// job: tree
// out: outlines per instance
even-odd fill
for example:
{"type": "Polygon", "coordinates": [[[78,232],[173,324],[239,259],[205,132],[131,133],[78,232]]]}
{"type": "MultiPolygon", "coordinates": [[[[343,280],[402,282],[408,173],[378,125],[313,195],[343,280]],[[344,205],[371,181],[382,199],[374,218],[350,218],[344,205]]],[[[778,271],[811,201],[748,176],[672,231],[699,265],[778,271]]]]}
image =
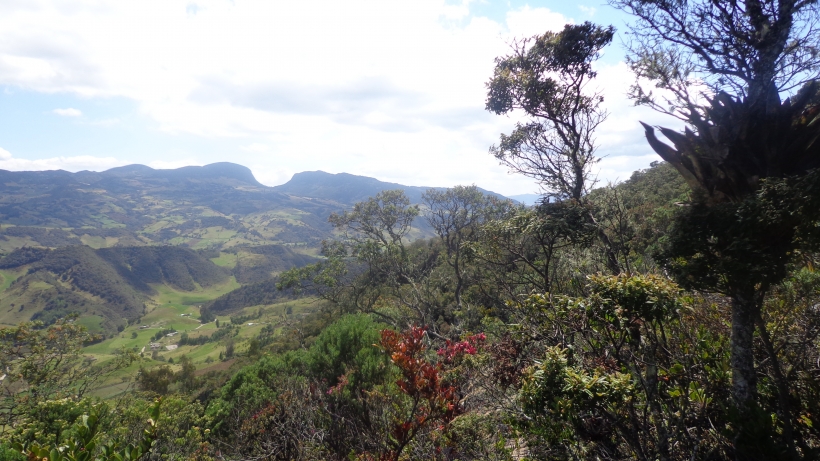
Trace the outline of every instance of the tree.
{"type": "Polygon", "coordinates": [[[444,190],[430,189],[423,194],[422,198],[426,205],[425,218],[443,243],[446,251],[446,263],[453,269],[456,280],[455,293],[456,307],[460,309],[462,305],[462,293],[465,287],[465,245],[475,241],[478,236],[481,225],[496,217],[500,217],[508,207],[501,201],[493,197],[486,196],[473,184],[472,186],[458,186],[444,190]]]}
{"type": "Polygon", "coordinates": [[[819,112],[817,78],[820,74],[820,33],[817,29],[820,18],[815,1],[763,0],[744,2],[646,2],[639,0],[617,0],[613,4],[637,17],[629,47],[631,67],[639,79],[646,79],[662,90],[662,101],[639,82],[633,86],[631,95],[635,101],[685,121],[688,126],[683,134],[666,128],[659,129],[674,144],[673,148],[659,141],[652,127],[645,125],[648,140],[654,150],[677,169],[693,189],[703,192],[711,203],[735,202],[754,194],[762,178],[780,178],[803,174],[820,165],[817,141],[820,128],[815,121],[819,112]],[[781,95],[791,95],[784,102],[781,95]]]}
{"type": "MultiPolygon", "coordinates": [[[[496,58],[496,66],[493,77],[487,84],[488,91],[486,109],[499,115],[521,110],[534,119],[526,124],[516,124],[515,130],[509,135],[502,134],[500,143],[491,147],[490,152],[512,171],[536,179],[545,193],[545,202],[570,200],[581,205],[594,182],[591,178],[593,165],[597,162],[594,132],[606,119],[608,114],[601,106],[603,95],[587,88],[596,75],[592,65],[604,47],[612,41],[615,29],[586,22],[579,25],[566,25],[560,33],[550,32],[514,43],[512,55],[496,58]]],[[[618,273],[622,270],[606,234],[601,228],[598,234],[607,252],[607,265],[611,272],[618,273]]],[[[588,213],[588,221],[596,223],[591,208],[588,213]]]]}
{"type": "Polygon", "coordinates": [[[340,240],[322,242],[322,253],[327,259],[318,263],[290,270],[281,274],[277,288],[310,288],[316,290],[319,296],[332,302],[348,312],[362,311],[377,314],[392,325],[419,323],[429,324],[439,317],[432,312],[437,310],[423,283],[432,265],[426,260],[414,261],[413,257],[419,253],[419,245],[409,244],[407,237],[413,221],[419,214],[419,207],[411,203],[401,190],[386,190],[363,202],[356,203],[352,210],[330,216],[329,221],[344,234],[340,240]],[[383,306],[388,298],[391,305],[410,312],[414,319],[406,321],[376,308],[378,302],[383,306]]]}
{"type": "Polygon", "coordinates": [[[10,429],[19,417],[29,412],[48,399],[71,398],[78,400],[95,387],[101,379],[133,362],[136,358],[135,354],[124,350],[116,351],[116,358],[101,365],[81,353],[82,345],[92,339],[83,326],[74,323],[74,318],[58,320],[47,328],[41,322],[27,322],[13,328],[0,328],[0,368],[3,378],[0,382],[0,426],[10,429]]]}
{"type": "Polygon", "coordinates": [[[233,338],[229,338],[226,343],[225,353],[225,357],[229,359],[233,357],[235,350],[235,346],[233,338]]]}
{"type": "Polygon", "coordinates": [[[585,94],[586,85],[597,75],[592,69],[592,64],[603,48],[611,42],[614,32],[612,27],[605,28],[586,22],[580,25],[567,25],[561,33],[548,32],[542,35],[514,42],[512,55],[496,59],[496,68],[492,79],[487,83],[488,93],[486,109],[497,114],[505,114],[517,109],[523,110],[535,120],[526,124],[518,124],[510,135],[501,135],[500,145],[491,147],[491,153],[512,170],[538,180],[549,198],[578,200],[588,191],[591,166],[596,162],[593,132],[608,116],[600,106],[604,98],[598,93],[585,94]]]}
{"type": "Polygon", "coordinates": [[[376,240],[386,247],[395,246],[401,246],[402,240],[407,234],[414,219],[419,213],[418,206],[410,206],[409,200],[401,190],[388,190],[380,192],[366,201],[356,203],[352,211],[331,215],[328,220],[335,227],[344,230],[348,238],[356,242],[364,243],[362,238],[376,240]]]}
{"type": "MultiPolygon", "coordinates": [[[[812,170],[820,167],[820,97],[816,80],[820,74],[820,34],[817,2],[812,0],[686,1],[612,0],[612,4],[636,17],[628,47],[630,64],[639,80],[646,79],[662,91],[660,99],[638,81],[631,91],[635,101],[685,121],[687,126],[683,133],[660,127],[673,146],[658,141],[652,126],[644,125],[649,144],[662,158],[673,165],[696,193],[694,204],[680,213],[663,258],[685,286],[724,293],[732,300],[731,356],[733,396],[739,408],[749,410],[755,406],[757,384],[753,345],[755,323],[765,344],[770,344],[761,315],[762,302],[769,288],[784,278],[795,255],[813,241],[814,223],[820,218],[817,209],[818,177],[812,170]],[[781,102],[781,95],[791,96],[781,102]]],[[[790,420],[786,379],[778,379],[781,399],[781,417],[790,420]]],[[[782,436],[791,444],[791,428],[787,423],[782,436]]],[[[766,346],[770,361],[777,362],[773,349],[766,346]]]]}
{"type": "Polygon", "coordinates": [[[169,387],[172,383],[174,378],[174,373],[168,365],[163,365],[150,370],[140,368],[137,378],[137,382],[139,386],[140,390],[157,394],[161,396],[168,393],[169,387]]]}
{"type": "Polygon", "coordinates": [[[182,391],[185,392],[191,392],[195,390],[198,384],[195,374],[196,368],[191,359],[184,354],[179,360],[181,367],[174,377],[174,381],[179,383],[182,391]]]}
{"type": "Polygon", "coordinates": [[[555,267],[559,251],[573,245],[587,245],[594,237],[596,229],[589,222],[587,209],[567,201],[541,204],[537,209],[521,208],[515,210],[503,219],[495,220],[484,225],[481,230],[481,236],[476,247],[477,257],[496,270],[490,271],[490,276],[495,275],[497,279],[495,284],[506,291],[511,298],[535,290],[545,293],[552,292],[556,286],[556,274],[555,267]]]}

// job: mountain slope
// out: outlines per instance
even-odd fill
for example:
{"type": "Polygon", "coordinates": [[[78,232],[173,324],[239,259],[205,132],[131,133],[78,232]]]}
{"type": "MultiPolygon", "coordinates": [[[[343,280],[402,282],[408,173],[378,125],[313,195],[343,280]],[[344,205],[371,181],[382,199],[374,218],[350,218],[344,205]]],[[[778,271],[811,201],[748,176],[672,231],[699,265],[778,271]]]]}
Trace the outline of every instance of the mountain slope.
{"type": "Polygon", "coordinates": [[[156,292],[152,285],[166,285],[177,290],[190,291],[224,282],[228,279],[228,271],[219,267],[195,251],[180,247],[145,246],[141,247],[119,247],[96,250],[86,246],[66,246],[54,250],[38,248],[25,248],[17,250],[0,260],[0,270],[18,275],[0,297],[0,322],[13,324],[22,320],[37,319],[48,321],[73,312],[101,317],[108,328],[120,325],[144,314],[146,301],[156,292]]]}
{"type": "MultiPolygon", "coordinates": [[[[422,203],[422,194],[431,187],[410,186],[380,181],[374,178],[343,173],[333,174],[321,171],[295,173],[291,180],[282,185],[273,187],[274,190],[297,196],[333,200],[349,205],[365,200],[384,190],[401,189],[412,203],[422,203]]],[[[507,198],[498,194],[478,188],[485,194],[505,199],[507,198]]]]}
{"type": "MultiPolygon", "coordinates": [[[[412,203],[421,203],[421,194],[429,188],[388,183],[362,176],[316,172],[297,173],[288,183],[270,188],[259,183],[247,167],[229,163],[217,163],[200,167],[185,167],[173,170],[157,170],[141,165],[131,165],[100,172],[85,171],[74,173],[63,171],[19,172],[0,171],[0,255],[26,246],[55,247],[84,244],[94,247],[130,246],[163,244],[182,245],[197,249],[282,244],[316,248],[323,239],[331,237],[333,230],[327,221],[328,216],[387,189],[403,189],[412,203]]],[[[417,236],[426,236],[423,220],[419,220],[417,236]]]]}
{"type": "Polygon", "coordinates": [[[186,167],[174,170],[156,170],[138,164],[100,172],[69,173],[64,171],[26,172],[11,172],[0,170],[0,251],[8,251],[28,245],[55,247],[82,243],[97,247],[120,245],[180,244],[195,248],[221,247],[227,244],[295,243],[314,245],[331,234],[327,216],[344,208],[343,204],[330,200],[318,200],[291,196],[259,184],[247,168],[229,162],[199,167],[186,167]]]}

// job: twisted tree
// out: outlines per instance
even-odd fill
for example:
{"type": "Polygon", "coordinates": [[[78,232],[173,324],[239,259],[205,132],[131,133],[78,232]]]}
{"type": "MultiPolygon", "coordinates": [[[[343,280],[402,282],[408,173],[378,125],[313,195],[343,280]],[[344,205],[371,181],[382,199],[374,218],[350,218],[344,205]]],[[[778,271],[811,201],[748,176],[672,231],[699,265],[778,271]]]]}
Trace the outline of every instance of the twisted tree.
{"type": "MultiPolygon", "coordinates": [[[[516,110],[524,111],[532,120],[526,123],[518,123],[511,134],[502,134],[499,144],[491,147],[489,152],[512,171],[536,179],[544,193],[544,211],[548,213],[552,208],[548,203],[565,202],[584,209],[588,222],[595,224],[595,218],[584,198],[594,184],[592,168],[597,161],[594,131],[607,119],[608,113],[601,107],[603,96],[589,86],[597,75],[592,66],[604,47],[612,41],[615,29],[586,22],[578,25],[567,25],[558,33],[551,32],[514,42],[512,55],[497,58],[493,77],[487,84],[488,91],[486,109],[497,114],[506,114],[516,110]]],[[[608,268],[614,274],[622,271],[607,234],[599,227],[597,234],[605,248],[608,268]]]]}

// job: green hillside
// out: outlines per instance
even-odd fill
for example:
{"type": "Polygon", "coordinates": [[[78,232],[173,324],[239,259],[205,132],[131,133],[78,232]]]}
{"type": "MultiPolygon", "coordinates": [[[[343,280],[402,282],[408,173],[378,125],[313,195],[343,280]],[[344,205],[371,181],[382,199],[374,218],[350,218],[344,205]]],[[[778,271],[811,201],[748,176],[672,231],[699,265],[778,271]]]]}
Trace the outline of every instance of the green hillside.
{"type": "Polygon", "coordinates": [[[145,314],[150,297],[157,294],[156,286],[167,286],[177,290],[192,292],[224,283],[229,279],[229,271],[216,265],[198,252],[180,247],[122,247],[94,249],[87,246],[75,245],[55,249],[25,248],[16,250],[0,260],[0,267],[4,272],[4,290],[0,299],[0,322],[11,325],[30,319],[49,322],[73,312],[100,317],[97,327],[107,330],[125,326],[127,322],[145,314]]]}
{"type": "MultiPolygon", "coordinates": [[[[186,167],[174,170],[157,170],[139,165],[116,168],[103,172],[84,171],[76,173],[61,171],[15,172],[0,170],[0,255],[24,247],[58,247],[74,245],[86,245],[93,248],[166,244],[184,246],[195,249],[229,249],[235,247],[275,244],[291,246],[301,252],[315,251],[323,239],[332,237],[333,231],[327,220],[331,213],[340,211],[383,190],[402,189],[414,203],[421,203],[421,195],[427,188],[388,183],[363,176],[309,172],[296,174],[288,183],[272,188],[258,183],[249,169],[231,163],[218,163],[201,167],[186,167]]],[[[416,222],[415,238],[432,236],[423,219],[416,222]]]]}

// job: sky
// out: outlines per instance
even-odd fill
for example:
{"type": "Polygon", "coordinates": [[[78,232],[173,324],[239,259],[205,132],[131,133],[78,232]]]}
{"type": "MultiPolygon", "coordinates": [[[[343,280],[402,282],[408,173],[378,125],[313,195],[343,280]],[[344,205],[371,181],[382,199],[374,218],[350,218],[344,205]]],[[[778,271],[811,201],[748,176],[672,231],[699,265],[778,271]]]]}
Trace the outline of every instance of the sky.
{"type": "Polygon", "coordinates": [[[287,182],[295,172],[319,170],[352,173],[408,185],[429,186],[475,185],[507,195],[539,192],[534,181],[511,173],[487,152],[503,133],[509,132],[522,115],[498,116],[485,110],[486,82],[493,73],[494,58],[509,53],[511,40],[562,29],[564,24],[588,21],[615,26],[619,34],[598,63],[594,87],[603,92],[610,116],[598,131],[598,184],[628,179],[632,172],[658,160],[646,143],[639,121],[675,127],[675,120],[634,105],[625,97],[633,78],[623,60],[622,40],[627,18],[600,1],[532,0],[214,0],[190,1],[162,0],[1,0],[0,5],[0,169],[19,171],[55,169],[100,171],[133,163],[166,169],[228,161],[248,166],[261,183],[273,186],[287,182]]]}

